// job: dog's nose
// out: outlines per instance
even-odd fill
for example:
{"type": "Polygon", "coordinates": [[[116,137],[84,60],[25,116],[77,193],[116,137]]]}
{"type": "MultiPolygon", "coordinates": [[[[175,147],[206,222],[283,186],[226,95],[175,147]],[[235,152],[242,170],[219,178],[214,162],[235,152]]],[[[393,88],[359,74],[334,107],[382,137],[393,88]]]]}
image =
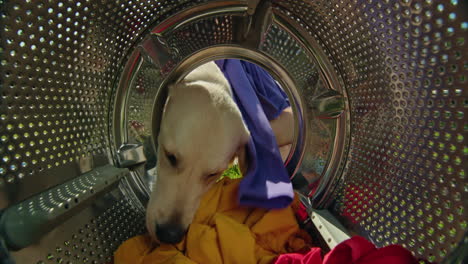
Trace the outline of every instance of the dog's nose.
{"type": "Polygon", "coordinates": [[[185,234],[184,230],[180,227],[181,226],[170,224],[160,225],[156,224],[156,235],[159,241],[164,243],[173,244],[180,242],[183,238],[185,234]]]}

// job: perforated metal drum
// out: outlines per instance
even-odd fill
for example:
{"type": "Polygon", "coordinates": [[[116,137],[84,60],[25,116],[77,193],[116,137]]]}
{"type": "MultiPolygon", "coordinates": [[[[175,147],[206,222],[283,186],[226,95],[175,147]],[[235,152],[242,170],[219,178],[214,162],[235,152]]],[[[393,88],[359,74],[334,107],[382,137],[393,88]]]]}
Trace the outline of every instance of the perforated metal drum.
{"type": "Polygon", "coordinates": [[[468,148],[465,137],[467,129],[468,7],[465,1],[407,0],[257,1],[171,1],[13,0],[0,2],[1,43],[0,48],[0,191],[2,251],[11,253],[11,257],[19,263],[104,263],[110,260],[113,252],[121,242],[134,235],[144,232],[144,208],[154,181],[155,151],[159,117],[166,94],[166,85],[203,62],[219,58],[238,58],[256,63],[268,70],[284,88],[290,98],[295,115],[295,140],[286,162],[286,166],[298,191],[310,206],[329,209],[351,233],[361,234],[379,246],[395,243],[402,245],[419,257],[436,262],[454,262],[466,253],[468,223],[466,165],[468,148]]]}

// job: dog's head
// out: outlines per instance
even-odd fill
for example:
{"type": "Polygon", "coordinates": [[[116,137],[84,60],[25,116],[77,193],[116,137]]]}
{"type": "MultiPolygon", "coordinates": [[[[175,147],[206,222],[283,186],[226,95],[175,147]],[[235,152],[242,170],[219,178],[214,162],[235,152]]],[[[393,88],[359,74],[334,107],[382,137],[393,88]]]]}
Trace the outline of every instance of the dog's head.
{"type": "Polygon", "coordinates": [[[187,76],[184,80],[170,87],[168,97],[161,120],[158,138],[157,162],[157,179],[147,207],[147,228],[151,236],[160,242],[171,243],[177,243],[182,239],[198,208],[201,197],[218,178],[237,155],[241,170],[244,174],[247,168],[245,148],[250,136],[237,106],[234,102],[230,93],[229,84],[217,67],[213,63],[198,68],[187,76]]]}

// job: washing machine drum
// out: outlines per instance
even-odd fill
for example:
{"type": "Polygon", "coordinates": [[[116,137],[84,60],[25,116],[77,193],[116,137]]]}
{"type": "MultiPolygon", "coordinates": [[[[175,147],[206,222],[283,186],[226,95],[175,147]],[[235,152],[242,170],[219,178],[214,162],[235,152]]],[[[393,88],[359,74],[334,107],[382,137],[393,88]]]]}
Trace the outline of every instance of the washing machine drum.
{"type": "Polygon", "coordinates": [[[467,206],[466,162],[468,153],[466,138],[467,124],[468,8],[466,1],[410,0],[341,0],[171,1],[14,0],[0,2],[1,41],[0,46],[0,194],[2,255],[9,255],[18,263],[104,263],[110,260],[115,249],[128,238],[145,231],[145,206],[154,181],[158,126],[169,83],[179,80],[190,70],[207,61],[223,58],[243,59],[257,64],[270,72],[287,93],[295,116],[294,141],[285,163],[296,189],[307,208],[327,210],[351,232],[365,237],[377,245],[400,244],[419,257],[436,262],[453,262],[466,256],[467,206]]]}

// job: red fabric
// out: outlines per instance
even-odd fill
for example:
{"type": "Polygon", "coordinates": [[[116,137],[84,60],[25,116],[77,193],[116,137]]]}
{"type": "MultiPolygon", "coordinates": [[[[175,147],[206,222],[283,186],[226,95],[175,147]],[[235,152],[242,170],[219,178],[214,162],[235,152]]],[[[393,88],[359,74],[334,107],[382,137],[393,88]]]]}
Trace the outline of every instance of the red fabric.
{"type": "Polygon", "coordinates": [[[279,256],[278,257],[274,263],[277,264],[309,264],[321,264],[322,262],[321,249],[317,247],[312,247],[309,252],[305,254],[293,253],[283,254],[279,256]]]}
{"type": "Polygon", "coordinates": [[[321,251],[320,248],[311,248],[309,252],[305,254],[300,254],[294,253],[281,255],[276,259],[275,264],[417,264],[418,262],[409,251],[398,245],[392,245],[381,248],[376,248],[373,244],[362,237],[356,236],[339,244],[322,259],[321,251]]]}
{"type": "Polygon", "coordinates": [[[300,207],[296,210],[296,214],[300,221],[300,222],[304,222],[305,220],[309,218],[309,216],[306,210],[306,208],[304,204],[300,203],[299,206],[300,207]]]}

